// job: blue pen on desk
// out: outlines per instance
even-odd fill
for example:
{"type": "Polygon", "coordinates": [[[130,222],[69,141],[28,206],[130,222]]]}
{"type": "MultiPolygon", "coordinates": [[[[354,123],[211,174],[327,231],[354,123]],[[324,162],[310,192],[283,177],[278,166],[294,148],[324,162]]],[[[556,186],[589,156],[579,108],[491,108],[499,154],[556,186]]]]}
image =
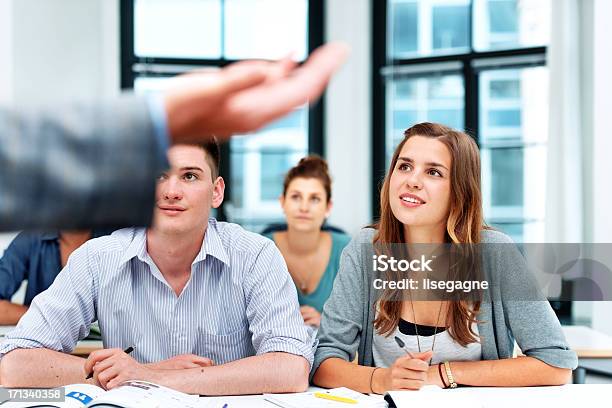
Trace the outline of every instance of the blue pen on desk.
{"type": "Polygon", "coordinates": [[[228,404],[226,403],[225,403],[222,408],[228,408],[228,404]]]}

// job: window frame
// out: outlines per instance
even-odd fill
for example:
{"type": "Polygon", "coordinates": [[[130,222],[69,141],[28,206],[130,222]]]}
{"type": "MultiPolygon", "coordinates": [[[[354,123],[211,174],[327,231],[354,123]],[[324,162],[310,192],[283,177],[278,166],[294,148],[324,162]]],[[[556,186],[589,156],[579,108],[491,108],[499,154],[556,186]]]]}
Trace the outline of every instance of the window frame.
{"type": "MultiPolygon", "coordinates": [[[[386,89],[385,82],[389,75],[383,72],[404,67],[413,67],[426,64],[432,65],[459,62],[461,66],[459,72],[464,82],[464,128],[475,140],[480,148],[479,127],[479,72],[492,69],[511,69],[546,66],[547,46],[530,47],[485,51],[475,51],[473,47],[473,25],[475,2],[471,0],[469,13],[468,36],[469,52],[410,58],[387,58],[388,46],[387,40],[388,30],[387,18],[391,2],[387,0],[377,0],[372,2],[372,21],[373,33],[371,53],[372,59],[372,70],[371,74],[372,90],[371,108],[372,118],[371,136],[372,170],[371,202],[372,218],[376,219],[380,212],[380,188],[386,172],[386,89]]],[[[432,69],[429,73],[436,74],[444,72],[432,69]]],[[[491,222],[504,223],[493,219],[491,222]]],[[[526,217],[521,221],[530,221],[526,217]]],[[[428,75],[425,70],[422,75],[428,75]]]]}
{"type": "MultiPolygon", "coordinates": [[[[372,88],[371,105],[372,120],[371,125],[372,178],[371,195],[372,219],[378,219],[380,212],[380,188],[386,172],[386,93],[384,69],[428,64],[458,62],[462,64],[461,73],[463,77],[465,89],[464,98],[464,129],[473,137],[480,148],[479,127],[479,73],[484,70],[497,69],[511,69],[546,66],[547,56],[547,46],[531,47],[516,49],[485,51],[479,52],[473,50],[473,36],[474,0],[470,4],[470,14],[468,31],[469,41],[471,51],[463,54],[444,55],[403,59],[387,59],[387,15],[389,0],[374,0],[372,4],[372,30],[373,34],[371,51],[372,61],[371,83],[372,88]]],[[[572,302],[568,301],[550,300],[551,305],[560,320],[567,324],[572,322],[572,302]]],[[[563,281],[563,293],[571,293],[572,283],[563,281]]],[[[532,220],[527,217],[521,217],[520,223],[525,224],[532,220]]],[[[505,224],[492,219],[488,222],[499,224],[505,224]]],[[[530,143],[522,143],[521,147],[526,147],[530,143]]],[[[430,71],[435,74],[440,71],[430,71]]]]}
{"type": "MultiPolygon", "coordinates": [[[[122,91],[132,90],[137,77],[144,73],[149,77],[170,77],[190,69],[201,67],[223,67],[239,60],[221,58],[215,59],[152,57],[138,57],[134,51],[134,29],[135,25],[134,0],[120,0],[120,86],[122,91]]],[[[325,127],[325,117],[324,94],[315,104],[311,104],[308,110],[308,154],[316,154],[325,157],[324,131],[325,127]]],[[[325,37],[324,0],[308,0],[307,30],[307,49],[309,54],[323,43],[325,37]]],[[[221,156],[220,173],[227,181],[231,180],[230,152],[230,143],[222,143],[221,148],[221,156]]],[[[227,220],[227,215],[223,204],[217,211],[216,217],[221,221],[227,220]]],[[[231,183],[227,182],[224,195],[230,199],[232,188],[231,183]]],[[[221,39],[223,45],[223,31],[221,39]]],[[[222,4],[222,14],[224,9],[222,4]]]]}

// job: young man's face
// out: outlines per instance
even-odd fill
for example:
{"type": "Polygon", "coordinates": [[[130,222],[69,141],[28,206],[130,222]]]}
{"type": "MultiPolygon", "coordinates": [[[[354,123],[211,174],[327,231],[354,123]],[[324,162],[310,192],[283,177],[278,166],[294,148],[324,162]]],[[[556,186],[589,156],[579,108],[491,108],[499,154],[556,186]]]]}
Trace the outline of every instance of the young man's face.
{"type": "Polygon", "coordinates": [[[171,168],[159,177],[156,192],[156,203],[153,227],[156,231],[166,234],[183,234],[195,231],[203,231],[207,224],[211,208],[218,208],[223,201],[224,193],[224,180],[220,177],[212,180],[212,171],[205,152],[201,147],[186,145],[175,145],[169,149],[168,156],[171,168]]]}

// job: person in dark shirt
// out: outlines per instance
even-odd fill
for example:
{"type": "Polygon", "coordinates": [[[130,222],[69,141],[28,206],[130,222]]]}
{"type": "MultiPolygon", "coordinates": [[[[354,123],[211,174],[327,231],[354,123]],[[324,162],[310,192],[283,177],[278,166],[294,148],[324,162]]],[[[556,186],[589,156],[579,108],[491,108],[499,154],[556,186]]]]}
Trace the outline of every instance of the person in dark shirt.
{"type": "Polygon", "coordinates": [[[84,231],[27,232],[21,232],[11,243],[0,260],[0,325],[15,325],[25,312],[35,296],[48,288],[65,265],[71,253],[89,239],[109,234],[110,231],[95,230],[97,231],[84,230],[84,231]],[[18,290],[25,279],[27,281],[26,293],[23,305],[11,303],[11,298],[18,290]]]}

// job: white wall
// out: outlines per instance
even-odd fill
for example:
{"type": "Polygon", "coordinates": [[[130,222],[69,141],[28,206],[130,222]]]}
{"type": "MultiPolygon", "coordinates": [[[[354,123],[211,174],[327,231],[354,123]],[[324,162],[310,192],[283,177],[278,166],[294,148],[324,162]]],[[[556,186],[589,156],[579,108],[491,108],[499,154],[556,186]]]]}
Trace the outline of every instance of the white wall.
{"type": "Polygon", "coordinates": [[[327,92],[325,110],[326,143],[325,148],[333,180],[333,199],[335,208],[330,217],[330,223],[341,227],[352,234],[371,221],[371,110],[370,104],[371,84],[371,0],[334,0],[326,2],[326,35],[328,41],[340,40],[349,44],[352,50],[348,61],[333,81],[327,92]]]}
{"type": "MultiPolygon", "coordinates": [[[[54,0],[50,1],[30,0],[0,0],[0,77],[0,103],[4,106],[21,106],[43,103],[54,103],[61,100],[90,99],[116,95],[119,91],[119,0],[54,0]]],[[[0,234],[0,256],[13,237],[15,233],[0,234]]]]}
{"type": "Polygon", "coordinates": [[[12,0],[0,0],[0,61],[4,61],[0,65],[0,103],[5,105],[11,103],[13,91],[12,88],[12,80],[13,66],[10,62],[9,56],[12,55],[12,0]]]}
{"type": "MultiPolygon", "coordinates": [[[[8,106],[12,105],[13,93],[12,79],[13,67],[12,61],[13,39],[12,0],[0,0],[0,61],[3,61],[0,64],[0,104],[4,106],[8,106]]],[[[0,255],[1,256],[5,248],[13,238],[15,233],[0,234],[0,255]]]]}
{"type": "MultiPolygon", "coordinates": [[[[612,26],[608,18],[612,15],[612,3],[608,0],[588,0],[589,6],[584,21],[585,27],[592,30],[592,54],[589,62],[584,65],[585,70],[584,75],[591,80],[586,97],[586,104],[589,108],[587,123],[590,129],[588,144],[590,157],[590,162],[588,166],[590,183],[590,191],[587,191],[588,203],[586,213],[591,215],[586,242],[612,243],[612,219],[610,203],[612,203],[612,184],[609,179],[612,169],[612,161],[610,157],[612,153],[612,135],[610,123],[610,115],[612,111],[612,52],[610,48],[610,38],[612,38],[612,26]]],[[[592,302],[592,327],[612,335],[612,321],[610,317],[612,309],[612,302],[592,302]]]]}
{"type": "Polygon", "coordinates": [[[13,59],[14,75],[13,80],[14,102],[16,106],[67,100],[97,98],[114,94],[118,88],[119,57],[117,44],[114,45],[116,51],[114,55],[110,44],[117,41],[119,28],[117,15],[118,11],[118,1],[96,0],[55,0],[51,1],[27,0],[14,0],[13,5],[13,59]],[[115,6],[115,18],[108,12],[115,6]]]}

